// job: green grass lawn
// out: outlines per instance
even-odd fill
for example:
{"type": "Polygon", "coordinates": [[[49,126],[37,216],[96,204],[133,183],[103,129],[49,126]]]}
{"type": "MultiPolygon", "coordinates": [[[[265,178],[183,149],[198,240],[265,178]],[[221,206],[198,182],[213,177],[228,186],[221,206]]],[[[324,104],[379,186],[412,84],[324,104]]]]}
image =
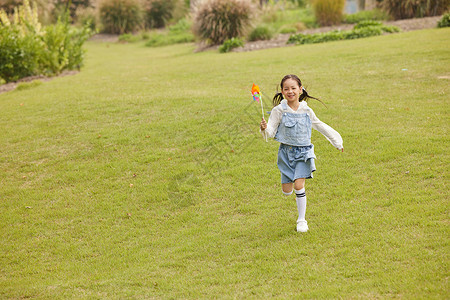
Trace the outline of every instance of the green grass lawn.
{"type": "Polygon", "coordinates": [[[64,77],[0,95],[0,269],[0,298],[135,298],[254,298],[405,298],[448,298],[449,293],[449,154],[449,103],[450,29],[433,29],[357,40],[291,47],[243,53],[220,54],[215,52],[193,53],[195,45],[189,44],[157,48],[147,48],[142,43],[125,45],[89,42],[85,68],[77,75],[64,77]],[[313,100],[309,103],[320,119],[340,132],[344,139],[345,153],[339,153],[319,132],[313,132],[318,169],[313,180],[307,181],[307,215],[310,231],[304,234],[295,233],[296,207],[294,199],[282,196],[276,160],[278,142],[264,142],[259,133],[260,107],[251,100],[251,83],[259,84],[266,97],[266,110],[270,110],[270,100],[283,76],[290,73],[298,74],[311,95],[321,98],[328,108],[313,100]]]}

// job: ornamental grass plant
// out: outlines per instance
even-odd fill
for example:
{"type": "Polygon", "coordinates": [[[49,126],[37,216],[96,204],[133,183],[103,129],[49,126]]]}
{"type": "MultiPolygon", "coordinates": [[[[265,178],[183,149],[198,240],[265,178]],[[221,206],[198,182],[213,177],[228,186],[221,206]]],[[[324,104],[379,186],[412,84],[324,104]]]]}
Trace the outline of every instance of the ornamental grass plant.
{"type": "Polygon", "coordinates": [[[149,28],[161,28],[165,27],[168,22],[172,17],[175,6],[175,0],[143,0],[144,12],[145,18],[144,16],[146,26],[149,28]]]}
{"type": "Polygon", "coordinates": [[[141,6],[138,0],[101,0],[99,7],[99,16],[102,28],[105,33],[120,34],[132,32],[142,28],[143,23],[142,22],[143,14],[141,6]]]}
{"type": "Polygon", "coordinates": [[[231,51],[232,49],[244,46],[244,42],[242,39],[238,38],[232,38],[227,40],[226,40],[218,49],[220,53],[226,53],[231,51]]]}
{"type": "Polygon", "coordinates": [[[249,36],[248,34],[248,39],[249,41],[266,40],[270,40],[275,34],[274,29],[269,26],[270,25],[264,24],[260,24],[251,30],[249,36]]]}
{"type": "Polygon", "coordinates": [[[396,0],[383,0],[382,4],[382,8],[388,13],[395,19],[400,19],[419,18],[431,16],[437,16],[442,14],[446,12],[450,9],[450,0],[404,0],[400,1],[396,0]]]}
{"type": "Polygon", "coordinates": [[[322,26],[329,26],[333,25],[340,24],[343,18],[343,12],[345,5],[345,0],[312,0],[312,6],[317,22],[322,26]]]}
{"type": "Polygon", "coordinates": [[[344,15],[343,21],[344,23],[355,24],[362,21],[370,20],[374,20],[385,21],[389,19],[389,15],[384,11],[380,9],[375,9],[371,10],[365,10],[357,12],[352,14],[344,15]]]}
{"type": "Polygon", "coordinates": [[[249,0],[211,0],[200,3],[194,14],[193,25],[194,32],[201,40],[205,40],[217,45],[222,44],[225,40],[244,36],[247,32],[252,18],[253,3],[249,0]]]}

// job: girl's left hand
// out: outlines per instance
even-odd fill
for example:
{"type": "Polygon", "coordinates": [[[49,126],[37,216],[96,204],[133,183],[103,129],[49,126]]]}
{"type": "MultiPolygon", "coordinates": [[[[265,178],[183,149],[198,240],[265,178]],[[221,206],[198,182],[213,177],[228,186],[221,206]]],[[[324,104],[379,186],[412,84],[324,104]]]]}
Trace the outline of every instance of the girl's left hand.
{"type": "Polygon", "coordinates": [[[262,132],[263,131],[267,128],[267,124],[264,118],[262,118],[262,120],[260,124],[260,128],[262,132]]]}

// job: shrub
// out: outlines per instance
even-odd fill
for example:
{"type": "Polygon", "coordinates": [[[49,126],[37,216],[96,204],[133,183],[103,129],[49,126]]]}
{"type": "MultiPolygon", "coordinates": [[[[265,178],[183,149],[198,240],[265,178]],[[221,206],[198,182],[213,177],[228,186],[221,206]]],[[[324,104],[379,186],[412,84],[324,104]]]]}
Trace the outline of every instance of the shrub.
{"type": "Polygon", "coordinates": [[[390,15],[386,14],[383,10],[377,9],[373,9],[375,10],[368,10],[360,11],[356,13],[348,15],[345,15],[343,21],[344,23],[355,24],[362,21],[371,20],[381,20],[379,21],[388,20],[390,15]]]}
{"type": "Polygon", "coordinates": [[[282,34],[292,34],[297,32],[298,31],[296,26],[292,25],[285,25],[281,27],[279,31],[282,34]]]}
{"type": "Polygon", "coordinates": [[[384,33],[393,33],[400,32],[400,29],[397,27],[396,26],[382,25],[381,28],[382,29],[384,33]]]}
{"type": "Polygon", "coordinates": [[[325,33],[311,34],[297,34],[291,35],[288,41],[289,44],[303,44],[320,43],[332,41],[351,39],[355,39],[367,37],[380,35],[386,32],[387,33],[397,32],[400,30],[394,26],[386,26],[377,21],[377,23],[368,21],[369,22],[362,22],[356,25],[353,30],[345,31],[333,31],[325,33]]]}
{"type": "Polygon", "coordinates": [[[446,27],[450,27],[450,13],[448,13],[444,15],[443,16],[440,21],[439,21],[437,26],[440,28],[446,27]]]}
{"type": "Polygon", "coordinates": [[[249,42],[250,41],[265,40],[269,40],[274,36],[274,32],[272,28],[271,28],[267,25],[259,25],[253,29],[250,33],[248,37],[249,42]]]}
{"type": "Polygon", "coordinates": [[[150,28],[163,28],[172,17],[172,13],[175,6],[174,0],[147,0],[144,2],[145,20],[146,25],[150,28]]]}
{"type": "Polygon", "coordinates": [[[142,40],[148,40],[150,38],[150,34],[147,32],[141,32],[140,36],[142,40]]]}
{"type": "Polygon", "coordinates": [[[4,79],[7,82],[15,81],[21,78],[33,75],[38,73],[41,44],[39,40],[36,36],[30,35],[23,36],[17,27],[0,26],[0,77],[4,79]]]}
{"type": "Polygon", "coordinates": [[[297,22],[295,25],[295,29],[296,27],[297,31],[301,31],[306,29],[307,27],[308,26],[304,24],[306,23],[301,22],[297,22]]]}
{"type": "Polygon", "coordinates": [[[382,22],[373,20],[365,20],[367,21],[362,21],[357,23],[354,27],[353,29],[360,29],[365,27],[376,26],[381,26],[383,25],[382,22]]]}
{"type": "Polygon", "coordinates": [[[342,38],[343,40],[348,39],[356,39],[374,36],[382,35],[384,31],[382,27],[380,26],[368,26],[364,27],[354,28],[353,30],[347,31],[342,32],[342,38]]]}
{"type": "Polygon", "coordinates": [[[404,19],[422,17],[433,16],[440,15],[446,12],[450,6],[450,0],[405,0],[401,1],[395,0],[384,0],[381,7],[395,19],[404,19]]]}
{"type": "Polygon", "coordinates": [[[197,8],[194,18],[194,32],[200,39],[207,40],[214,44],[221,44],[226,40],[235,37],[243,37],[251,20],[252,8],[251,0],[211,0],[201,3],[197,8]]]}
{"type": "Polygon", "coordinates": [[[78,29],[70,26],[68,18],[61,20],[60,18],[56,24],[50,25],[45,28],[45,33],[42,38],[45,45],[42,55],[42,63],[47,73],[52,74],[58,74],[65,69],[72,70],[81,68],[83,62],[84,52],[82,46],[86,40],[90,37],[91,33],[90,27],[86,26],[82,29],[78,29]]]}
{"type": "Polygon", "coordinates": [[[103,31],[109,33],[117,34],[121,34],[134,31],[141,27],[142,23],[142,10],[137,0],[103,0],[99,8],[100,19],[103,27],[103,31]]]}
{"type": "Polygon", "coordinates": [[[0,77],[7,82],[14,81],[20,78],[36,74],[39,70],[40,58],[42,46],[42,42],[39,37],[42,35],[41,26],[38,20],[38,11],[35,3],[32,9],[29,4],[28,0],[24,0],[24,5],[14,8],[14,15],[10,18],[4,10],[0,10],[0,77]]]}
{"type": "Polygon", "coordinates": [[[232,49],[244,46],[244,43],[242,39],[238,38],[233,38],[226,40],[219,48],[219,52],[222,53],[226,53],[231,51],[232,49]]]}
{"type": "Polygon", "coordinates": [[[343,12],[345,4],[345,0],[313,0],[312,5],[317,22],[322,26],[328,26],[338,24],[342,21],[343,16],[343,12]]]}
{"type": "Polygon", "coordinates": [[[185,19],[180,19],[176,24],[169,26],[169,32],[171,33],[190,32],[191,30],[191,24],[188,20],[184,18],[185,19]]]}
{"type": "Polygon", "coordinates": [[[4,11],[0,11],[1,26],[0,27],[0,77],[7,82],[16,80],[30,75],[49,74],[56,74],[65,69],[71,70],[82,66],[84,52],[82,46],[90,35],[90,29],[86,27],[80,30],[70,26],[68,12],[64,19],[59,21],[54,25],[48,26],[41,29],[41,25],[37,19],[38,12],[36,6],[32,10],[29,4],[28,0],[24,0],[24,5],[17,8],[11,22],[4,11]]]}

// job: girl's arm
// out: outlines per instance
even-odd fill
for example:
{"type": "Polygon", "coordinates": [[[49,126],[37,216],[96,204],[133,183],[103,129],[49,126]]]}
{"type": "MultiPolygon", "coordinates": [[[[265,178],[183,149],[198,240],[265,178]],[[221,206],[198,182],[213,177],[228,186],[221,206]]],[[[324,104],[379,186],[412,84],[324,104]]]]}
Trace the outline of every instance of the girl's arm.
{"type": "MultiPolygon", "coordinates": [[[[262,130],[262,125],[260,129],[260,130],[262,134],[266,137],[268,137],[273,138],[275,135],[278,129],[278,127],[281,121],[282,116],[282,112],[280,107],[276,106],[278,107],[273,108],[269,117],[269,119],[267,123],[267,126],[265,130],[262,130]]],[[[265,122],[263,121],[260,123],[262,124],[265,122]]]]}
{"type": "Polygon", "coordinates": [[[312,123],[312,127],[326,137],[329,142],[336,148],[342,151],[343,151],[343,140],[341,136],[338,132],[328,125],[318,119],[314,112],[310,109],[310,115],[312,123]]]}

